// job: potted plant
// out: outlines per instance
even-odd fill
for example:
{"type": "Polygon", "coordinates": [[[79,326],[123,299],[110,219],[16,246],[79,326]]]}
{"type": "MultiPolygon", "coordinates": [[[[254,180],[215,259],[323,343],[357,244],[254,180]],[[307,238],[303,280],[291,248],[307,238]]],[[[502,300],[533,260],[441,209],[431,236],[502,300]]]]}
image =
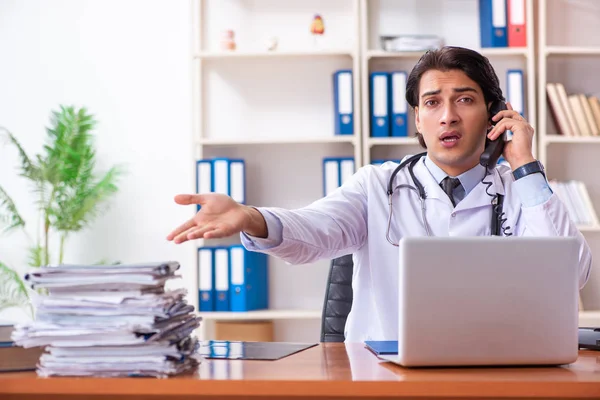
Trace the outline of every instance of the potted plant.
{"type": "MultiPolygon", "coordinates": [[[[37,225],[29,223],[19,212],[16,204],[0,184],[0,228],[6,233],[19,229],[24,231],[29,239],[28,266],[35,267],[56,263],[62,264],[64,260],[64,246],[69,236],[89,226],[107,204],[107,200],[117,192],[117,181],[122,172],[119,167],[114,166],[101,175],[96,170],[96,156],[92,133],[96,125],[96,119],[84,108],[76,108],[72,106],[60,106],[60,110],[52,111],[51,124],[47,129],[47,141],[41,154],[36,154],[33,158],[28,155],[15,136],[5,128],[0,128],[10,144],[17,149],[20,161],[20,176],[30,181],[38,215],[37,233],[35,238],[30,237],[26,228],[37,225]],[[58,251],[51,251],[49,239],[53,234],[58,236],[58,251]]],[[[0,261],[0,310],[7,307],[29,305],[27,288],[16,272],[0,261]]]]}

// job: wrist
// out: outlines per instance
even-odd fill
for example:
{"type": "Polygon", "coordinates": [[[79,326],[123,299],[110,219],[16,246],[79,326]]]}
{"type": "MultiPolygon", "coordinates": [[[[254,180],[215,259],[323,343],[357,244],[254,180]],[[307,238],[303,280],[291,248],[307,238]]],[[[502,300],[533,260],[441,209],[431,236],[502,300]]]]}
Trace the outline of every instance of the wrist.
{"type": "Polygon", "coordinates": [[[243,227],[243,232],[251,236],[262,238],[268,238],[268,232],[265,220],[263,216],[255,207],[249,206],[243,206],[245,215],[245,223],[243,227]]]}

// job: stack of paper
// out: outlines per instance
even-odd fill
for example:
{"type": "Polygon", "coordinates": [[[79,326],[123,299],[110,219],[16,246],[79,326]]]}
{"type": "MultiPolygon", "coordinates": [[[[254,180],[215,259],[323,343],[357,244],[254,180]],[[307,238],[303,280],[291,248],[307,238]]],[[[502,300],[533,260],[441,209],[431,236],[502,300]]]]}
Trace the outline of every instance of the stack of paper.
{"type": "Polygon", "coordinates": [[[186,289],[165,290],[165,284],[168,280],[181,277],[175,273],[180,267],[178,262],[167,262],[131,265],[67,265],[39,268],[26,275],[26,280],[35,288],[45,288],[49,294],[36,299],[36,318],[34,322],[16,326],[12,338],[17,345],[25,347],[46,346],[46,353],[41,356],[37,371],[39,376],[148,376],[165,377],[182,373],[196,366],[200,360],[196,357],[198,346],[197,339],[190,334],[200,325],[200,318],[195,315],[193,306],[186,303],[186,289]]]}
{"type": "Polygon", "coordinates": [[[438,49],[444,46],[444,42],[443,38],[433,35],[397,35],[393,36],[380,36],[381,45],[383,50],[391,52],[412,51],[422,51],[438,49]]]}

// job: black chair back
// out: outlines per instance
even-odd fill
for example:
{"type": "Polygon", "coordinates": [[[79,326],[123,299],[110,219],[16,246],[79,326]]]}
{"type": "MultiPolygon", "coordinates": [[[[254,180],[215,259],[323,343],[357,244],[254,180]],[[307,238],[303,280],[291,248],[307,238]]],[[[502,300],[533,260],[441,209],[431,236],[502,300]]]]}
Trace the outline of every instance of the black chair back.
{"type": "Polygon", "coordinates": [[[352,253],[332,260],[328,278],[322,315],[321,334],[321,342],[344,342],[345,338],[344,332],[346,321],[352,305],[353,294],[352,285],[353,266],[352,253]]]}

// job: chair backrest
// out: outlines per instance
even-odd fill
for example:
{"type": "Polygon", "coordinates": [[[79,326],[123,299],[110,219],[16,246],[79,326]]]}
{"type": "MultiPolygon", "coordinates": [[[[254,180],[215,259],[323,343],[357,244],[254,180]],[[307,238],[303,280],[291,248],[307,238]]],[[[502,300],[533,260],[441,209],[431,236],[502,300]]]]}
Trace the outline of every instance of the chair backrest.
{"type": "Polygon", "coordinates": [[[322,315],[321,334],[321,342],[344,342],[345,339],[344,332],[346,321],[352,305],[353,294],[352,285],[353,266],[352,253],[332,260],[328,278],[322,315]]]}

